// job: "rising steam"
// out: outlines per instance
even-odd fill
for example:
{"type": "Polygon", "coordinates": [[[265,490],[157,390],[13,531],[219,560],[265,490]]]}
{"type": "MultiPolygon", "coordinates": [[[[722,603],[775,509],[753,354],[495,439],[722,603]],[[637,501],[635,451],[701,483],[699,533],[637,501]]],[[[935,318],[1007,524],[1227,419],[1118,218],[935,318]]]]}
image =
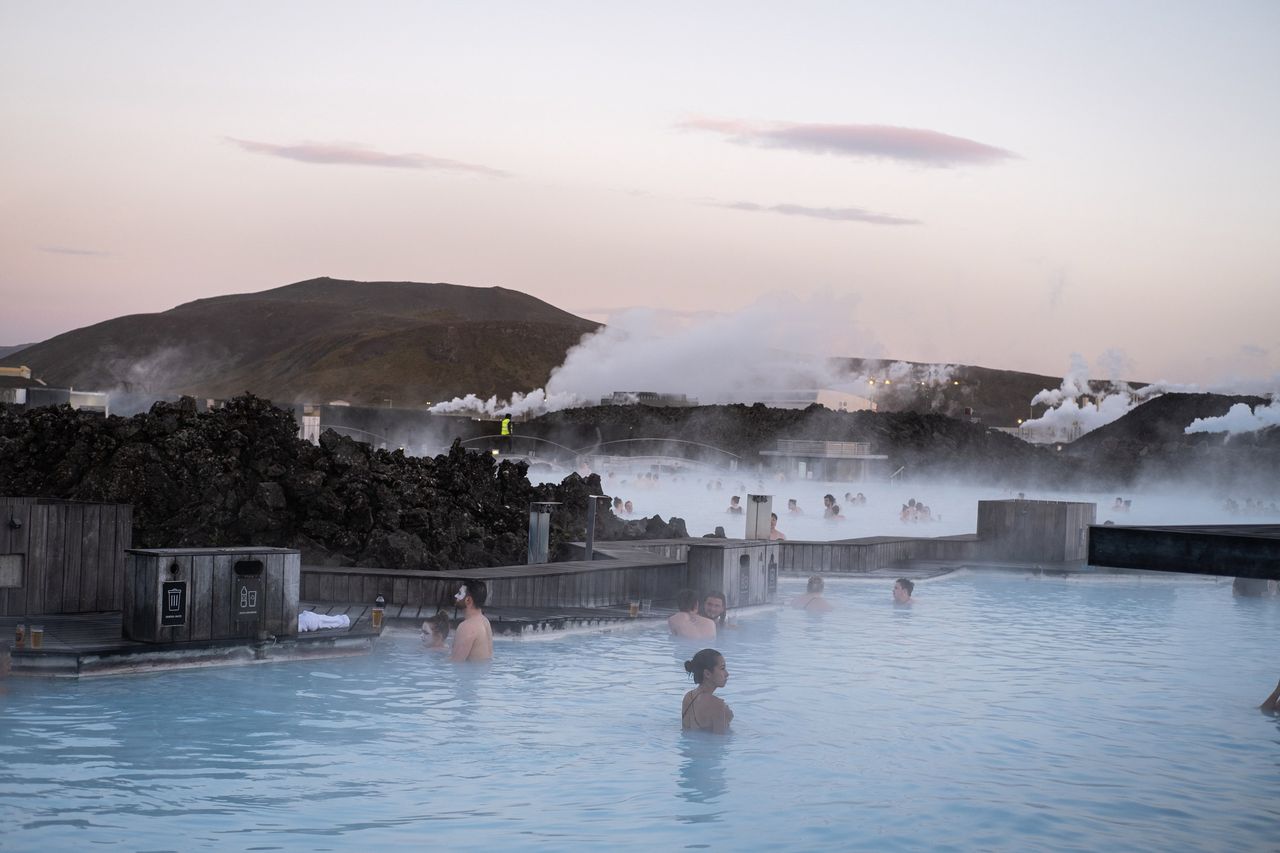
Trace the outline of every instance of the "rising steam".
{"type": "Polygon", "coordinates": [[[1113,351],[1107,351],[1099,361],[1111,365],[1109,380],[1090,380],[1090,365],[1079,353],[1071,355],[1072,364],[1058,389],[1043,389],[1030,400],[1031,406],[1044,405],[1049,407],[1040,417],[1024,422],[1023,427],[1032,432],[1065,439],[1072,439],[1117,420],[1143,403],[1165,393],[1199,391],[1199,387],[1163,382],[1156,382],[1136,389],[1114,375],[1114,367],[1127,366],[1127,360],[1113,351]]]}
{"type": "Polygon", "coordinates": [[[1243,403],[1234,404],[1225,415],[1206,418],[1198,418],[1185,428],[1185,434],[1202,433],[1221,433],[1238,434],[1254,432],[1265,428],[1280,426],[1280,400],[1275,400],[1267,405],[1259,405],[1252,408],[1243,403]]]}
{"type": "Polygon", "coordinates": [[[564,363],[553,371],[546,386],[505,400],[468,395],[431,407],[434,413],[462,412],[492,415],[505,412],[524,417],[576,406],[593,406],[614,393],[647,391],[684,395],[702,404],[742,402],[775,402],[826,389],[865,399],[871,385],[885,382],[939,385],[949,382],[954,368],[942,365],[913,365],[899,361],[877,369],[873,377],[852,372],[834,356],[882,349],[872,336],[854,325],[856,298],[808,297],[774,295],[734,313],[685,315],[648,309],[631,310],[612,317],[609,325],[586,337],[567,353],[564,363]]]}

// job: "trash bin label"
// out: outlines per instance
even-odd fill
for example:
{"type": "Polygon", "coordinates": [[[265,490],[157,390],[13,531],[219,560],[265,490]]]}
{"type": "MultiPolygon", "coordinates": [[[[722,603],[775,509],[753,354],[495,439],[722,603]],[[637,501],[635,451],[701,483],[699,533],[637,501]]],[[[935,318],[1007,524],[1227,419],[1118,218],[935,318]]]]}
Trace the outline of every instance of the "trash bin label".
{"type": "Polygon", "coordinates": [[[161,592],[160,621],[161,627],[173,627],[185,625],[187,605],[187,582],[182,581],[163,582],[161,592]]]}
{"type": "Polygon", "coordinates": [[[262,563],[258,561],[242,561],[235,564],[233,574],[233,582],[231,606],[234,620],[240,622],[260,620],[263,595],[263,584],[262,563]]]}

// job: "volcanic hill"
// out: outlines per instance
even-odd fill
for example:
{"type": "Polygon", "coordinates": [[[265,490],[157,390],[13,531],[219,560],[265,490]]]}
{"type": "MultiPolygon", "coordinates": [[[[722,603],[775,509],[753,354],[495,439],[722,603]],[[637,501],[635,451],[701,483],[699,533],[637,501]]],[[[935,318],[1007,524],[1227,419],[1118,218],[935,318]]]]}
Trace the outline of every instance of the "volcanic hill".
{"type": "Polygon", "coordinates": [[[341,399],[356,404],[416,407],[472,392],[484,396],[544,386],[552,370],[563,362],[566,351],[599,326],[525,294],[500,287],[481,288],[440,283],[358,282],[319,278],[257,293],[228,295],[194,301],[161,313],[124,316],[63,334],[0,359],[0,365],[29,365],[50,386],[113,391],[113,398],[134,395],[144,404],[184,394],[225,399],[247,392],[281,401],[341,399]]]}

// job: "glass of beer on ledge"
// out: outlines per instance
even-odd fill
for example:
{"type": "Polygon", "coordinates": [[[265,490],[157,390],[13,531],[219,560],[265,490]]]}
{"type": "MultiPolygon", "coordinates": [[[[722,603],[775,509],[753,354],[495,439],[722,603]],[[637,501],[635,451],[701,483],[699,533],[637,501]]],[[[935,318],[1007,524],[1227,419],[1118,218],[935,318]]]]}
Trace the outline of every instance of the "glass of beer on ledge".
{"type": "Polygon", "coordinates": [[[43,633],[43,626],[33,624],[30,629],[31,639],[31,645],[32,649],[38,649],[42,647],[43,633]]]}

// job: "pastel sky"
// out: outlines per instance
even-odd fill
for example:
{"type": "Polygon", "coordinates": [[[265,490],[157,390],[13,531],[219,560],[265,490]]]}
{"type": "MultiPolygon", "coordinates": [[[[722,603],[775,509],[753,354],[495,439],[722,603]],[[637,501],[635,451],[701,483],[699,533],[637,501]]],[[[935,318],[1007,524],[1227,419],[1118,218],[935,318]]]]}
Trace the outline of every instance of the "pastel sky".
{"type": "Polygon", "coordinates": [[[1133,380],[1280,385],[1280,3],[1273,2],[715,2],[99,2],[0,0],[0,345],[30,342],[123,314],[161,311],[200,297],[261,290],[316,276],[508,286],[597,320],[634,305],[684,312],[727,311],[788,293],[860,333],[840,340],[838,354],[966,363],[1063,375],[1075,354],[1133,380]]]}

